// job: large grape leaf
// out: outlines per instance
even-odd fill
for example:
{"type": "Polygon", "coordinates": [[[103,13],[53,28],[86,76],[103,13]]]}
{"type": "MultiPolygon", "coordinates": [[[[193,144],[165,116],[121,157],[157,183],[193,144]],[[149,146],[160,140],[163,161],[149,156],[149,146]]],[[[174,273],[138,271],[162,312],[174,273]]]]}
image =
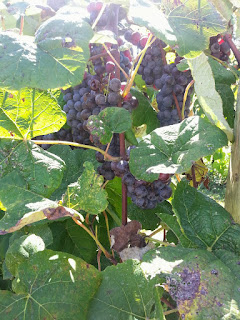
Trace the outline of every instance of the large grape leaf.
{"type": "Polygon", "coordinates": [[[184,233],[189,240],[200,248],[204,248],[208,250],[224,249],[240,254],[240,226],[234,223],[230,214],[221,206],[213,200],[190,186],[185,181],[178,184],[172,203],[174,210],[178,219],[179,224],[184,233]]]}
{"type": "Polygon", "coordinates": [[[154,295],[153,288],[156,283],[155,280],[147,280],[141,270],[139,262],[135,260],[129,260],[124,263],[109,267],[102,272],[103,280],[97,294],[93,299],[88,314],[88,320],[98,319],[99,320],[116,320],[137,319],[135,320],[146,319],[150,319],[151,310],[154,304],[154,295]]]}
{"type": "Polygon", "coordinates": [[[133,125],[137,127],[142,125],[145,124],[147,125],[146,132],[148,134],[155,129],[159,127],[159,120],[158,120],[156,111],[153,109],[149,101],[141,92],[136,89],[132,88],[131,90],[131,94],[137,98],[139,103],[137,108],[132,112],[132,117],[133,125]]]}
{"type": "Polygon", "coordinates": [[[72,149],[68,146],[64,145],[53,145],[47,150],[55,155],[59,157],[65,162],[66,168],[64,172],[62,182],[59,188],[52,194],[51,199],[55,200],[56,199],[60,199],[66,190],[68,185],[76,181],[80,176],[84,169],[82,164],[86,161],[91,161],[96,169],[99,164],[95,158],[95,150],[85,150],[80,148],[78,149],[72,149]]]}
{"type": "Polygon", "coordinates": [[[88,264],[81,259],[69,254],[48,250],[36,253],[18,267],[16,280],[13,287],[16,294],[9,291],[0,291],[0,298],[1,302],[0,309],[0,317],[6,320],[43,319],[48,320],[57,319],[62,319],[69,320],[81,318],[83,320],[87,320],[87,311],[91,300],[101,282],[101,274],[92,266],[88,264]]]}
{"type": "Polygon", "coordinates": [[[29,235],[25,235],[14,241],[13,242],[8,249],[6,255],[5,260],[6,266],[11,273],[11,274],[15,276],[17,272],[18,266],[24,262],[24,261],[37,252],[42,251],[45,249],[45,244],[42,238],[33,234],[29,235]]]}
{"type": "Polygon", "coordinates": [[[239,296],[240,281],[239,276],[240,268],[239,264],[234,267],[238,270],[238,275],[234,274],[225,261],[219,259],[213,254],[205,250],[200,250],[175,247],[163,247],[150,251],[145,254],[141,267],[144,273],[150,278],[159,278],[164,276],[167,289],[172,297],[176,302],[181,319],[191,319],[196,320],[200,319],[223,320],[238,320],[240,313],[240,294],[239,296]]]}
{"type": "Polygon", "coordinates": [[[217,91],[216,92],[215,83],[212,70],[208,61],[208,57],[203,53],[198,57],[191,59],[187,59],[192,73],[193,78],[195,81],[194,87],[200,104],[208,118],[217,126],[226,133],[226,134],[231,142],[233,138],[233,131],[224,117],[223,112],[223,105],[221,97],[217,91]]]}
{"type": "Polygon", "coordinates": [[[79,216],[74,210],[62,207],[56,202],[50,200],[32,191],[28,190],[27,185],[23,178],[17,173],[13,171],[7,175],[0,179],[0,200],[6,209],[6,213],[0,221],[0,235],[18,230],[25,226],[47,218],[52,220],[53,219],[61,218],[63,216],[79,216]]]}
{"type": "Polygon", "coordinates": [[[45,197],[49,197],[60,185],[62,180],[65,168],[65,164],[61,158],[44,150],[32,142],[30,141],[21,141],[23,142],[2,139],[0,142],[0,169],[1,167],[0,178],[10,173],[18,173],[25,181],[28,189],[45,197]]]}
{"type": "Polygon", "coordinates": [[[63,204],[70,208],[77,210],[83,210],[91,214],[97,214],[105,210],[108,204],[107,197],[107,192],[102,188],[103,182],[103,177],[98,175],[95,171],[92,163],[87,161],[84,164],[85,169],[83,173],[80,178],[76,182],[69,185],[65,194],[63,197],[63,204]]]}
{"type": "Polygon", "coordinates": [[[18,90],[25,87],[37,88],[44,90],[77,85],[83,77],[86,65],[89,58],[89,40],[93,37],[93,32],[90,25],[81,18],[81,16],[76,14],[57,14],[53,17],[49,19],[40,26],[36,33],[35,42],[33,37],[24,36],[20,36],[10,32],[5,32],[0,34],[0,70],[1,68],[0,79],[1,87],[10,90],[18,90]]]}
{"type": "Polygon", "coordinates": [[[132,125],[131,117],[128,111],[122,108],[116,107],[108,107],[103,110],[97,115],[93,115],[89,117],[87,126],[91,133],[92,134],[97,136],[102,144],[106,144],[110,142],[114,133],[121,133],[126,131],[130,129],[132,125]]]}
{"type": "Polygon", "coordinates": [[[43,135],[57,131],[63,126],[66,121],[66,114],[62,111],[57,102],[48,92],[32,89],[25,89],[18,92],[10,93],[4,91],[0,91],[0,138],[17,139],[30,139],[39,135],[43,135]]]}
{"type": "Polygon", "coordinates": [[[226,24],[216,9],[206,0],[197,1],[195,0],[188,0],[175,7],[167,16],[152,2],[147,0],[136,0],[131,2],[130,8],[129,12],[136,24],[140,26],[144,26],[151,31],[155,35],[175,49],[180,56],[195,56],[208,47],[209,36],[217,35],[225,30],[226,24]]]}
{"type": "Polygon", "coordinates": [[[159,173],[182,173],[190,169],[193,161],[195,161],[204,156],[213,154],[215,150],[227,144],[227,137],[221,130],[205,119],[195,116],[186,119],[178,124],[156,129],[150,134],[144,137],[135,149],[132,149],[130,155],[130,169],[133,175],[140,179],[148,181],[153,181],[158,179],[159,173]]]}

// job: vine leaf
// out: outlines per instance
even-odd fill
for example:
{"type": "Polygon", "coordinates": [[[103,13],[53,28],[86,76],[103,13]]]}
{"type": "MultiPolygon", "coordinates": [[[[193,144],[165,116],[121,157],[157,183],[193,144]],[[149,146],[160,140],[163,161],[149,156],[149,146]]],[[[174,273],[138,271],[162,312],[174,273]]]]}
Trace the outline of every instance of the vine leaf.
{"type": "Polygon", "coordinates": [[[67,189],[68,185],[76,181],[82,173],[84,171],[83,164],[86,161],[91,161],[93,164],[95,169],[100,165],[95,158],[95,150],[89,150],[78,148],[72,150],[69,146],[63,145],[53,145],[47,150],[51,153],[59,157],[64,161],[66,166],[66,170],[64,171],[63,176],[62,182],[58,189],[50,196],[52,200],[56,199],[60,199],[67,189]]]}
{"type": "Polygon", "coordinates": [[[13,171],[0,179],[0,200],[6,209],[5,215],[3,217],[0,221],[0,235],[16,231],[27,225],[52,217],[55,219],[65,216],[82,216],[75,211],[71,209],[61,207],[58,203],[50,200],[28,189],[27,185],[23,178],[17,173],[13,171]]]}
{"type": "Polygon", "coordinates": [[[137,127],[146,124],[147,128],[146,129],[146,133],[148,134],[155,129],[159,127],[159,120],[158,120],[156,111],[152,108],[151,104],[147,98],[141,92],[136,89],[132,88],[131,90],[131,94],[137,98],[138,102],[139,103],[137,108],[136,109],[132,111],[132,117],[133,125],[137,127]]]}
{"type": "Polygon", "coordinates": [[[18,267],[21,264],[27,259],[34,254],[45,249],[45,244],[42,238],[33,234],[29,235],[24,235],[18,239],[15,240],[9,247],[6,254],[4,262],[6,263],[6,266],[11,273],[12,275],[16,276],[18,267]]]}
{"type": "Polygon", "coordinates": [[[103,177],[98,175],[95,171],[92,163],[87,161],[84,164],[85,169],[83,173],[78,180],[78,181],[69,185],[65,194],[63,197],[63,205],[78,211],[83,210],[91,214],[97,214],[101,212],[106,209],[108,204],[107,197],[107,193],[103,188],[102,190],[102,185],[104,181],[103,177]]]}
{"type": "Polygon", "coordinates": [[[16,294],[9,291],[0,291],[0,298],[1,302],[0,309],[0,313],[1,317],[7,320],[26,318],[32,317],[35,319],[61,319],[63,314],[70,319],[77,319],[81,313],[81,319],[87,320],[87,311],[91,300],[98,288],[101,282],[101,273],[97,271],[94,267],[88,264],[81,259],[69,254],[65,253],[48,250],[43,250],[45,251],[36,253],[28,259],[18,266],[17,277],[13,284],[13,287],[16,294]]]}
{"type": "Polygon", "coordinates": [[[44,90],[72,86],[79,84],[84,74],[86,64],[89,58],[89,51],[88,44],[93,35],[91,26],[76,14],[63,14],[59,13],[54,16],[43,23],[36,32],[35,41],[33,37],[24,36],[20,36],[10,32],[5,32],[0,34],[0,57],[1,55],[0,66],[1,70],[0,79],[1,87],[10,90],[19,90],[26,87],[42,89],[44,90]]]}
{"type": "Polygon", "coordinates": [[[93,299],[88,314],[88,320],[99,319],[97,320],[114,319],[124,320],[127,319],[150,319],[151,310],[154,304],[154,294],[153,290],[156,283],[156,280],[147,280],[144,275],[140,267],[140,263],[135,260],[129,260],[124,263],[108,267],[102,272],[103,280],[97,294],[93,299]]]}
{"type": "Polygon", "coordinates": [[[197,249],[190,249],[178,247],[163,247],[150,251],[145,254],[141,267],[144,273],[150,278],[160,278],[161,276],[165,278],[166,288],[177,304],[178,310],[182,319],[204,319],[208,318],[222,320],[227,318],[237,320],[239,316],[240,298],[239,292],[240,284],[239,273],[240,269],[240,265],[236,263],[235,270],[238,268],[238,275],[232,273],[226,261],[222,261],[213,254],[205,250],[197,249]]]}
{"type": "Polygon", "coordinates": [[[88,122],[87,126],[91,133],[92,134],[97,136],[102,144],[106,144],[110,142],[114,133],[121,133],[126,131],[131,128],[132,124],[131,118],[129,112],[122,108],[114,107],[106,108],[99,113],[99,115],[94,115],[90,116],[88,122]]]}
{"type": "Polygon", "coordinates": [[[195,161],[204,156],[212,154],[219,148],[227,144],[227,138],[224,132],[204,119],[196,116],[185,119],[181,123],[157,129],[143,138],[136,148],[131,150],[130,157],[130,170],[135,177],[148,181],[153,181],[158,179],[160,173],[167,173],[171,174],[178,173],[182,173],[190,169],[192,165],[192,161],[195,161]]]}
{"type": "Polygon", "coordinates": [[[18,92],[9,93],[5,91],[0,91],[0,138],[17,139],[30,139],[39,135],[43,135],[57,131],[63,126],[66,121],[66,114],[62,111],[57,102],[49,93],[33,89],[25,89],[18,92]]]}
{"type": "Polygon", "coordinates": [[[222,18],[222,17],[212,5],[206,0],[202,0],[200,3],[200,7],[198,7],[198,1],[192,0],[188,0],[174,8],[167,16],[154,4],[147,0],[136,0],[131,2],[131,4],[129,12],[136,24],[140,26],[144,26],[151,31],[159,38],[174,48],[180,56],[188,56],[192,57],[200,54],[201,51],[207,48],[209,37],[225,31],[226,23],[222,18]]]}
{"type": "Polygon", "coordinates": [[[42,149],[31,141],[18,141],[2,139],[0,142],[0,168],[1,166],[0,178],[10,173],[18,173],[23,178],[27,185],[28,190],[35,192],[41,196],[48,197],[60,186],[65,169],[65,163],[61,158],[42,149]]]}
{"type": "Polygon", "coordinates": [[[203,53],[198,57],[191,59],[187,59],[192,73],[193,78],[195,82],[194,86],[199,102],[208,118],[217,126],[226,133],[226,134],[231,142],[233,138],[233,131],[224,117],[223,112],[223,105],[221,97],[217,91],[216,91],[214,78],[207,56],[203,53]]]}
{"type": "Polygon", "coordinates": [[[216,202],[190,186],[185,182],[181,182],[177,186],[172,204],[178,220],[181,229],[189,240],[199,248],[204,248],[208,250],[225,249],[240,255],[240,226],[232,221],[231,215],[221,206],[216,202]]]}

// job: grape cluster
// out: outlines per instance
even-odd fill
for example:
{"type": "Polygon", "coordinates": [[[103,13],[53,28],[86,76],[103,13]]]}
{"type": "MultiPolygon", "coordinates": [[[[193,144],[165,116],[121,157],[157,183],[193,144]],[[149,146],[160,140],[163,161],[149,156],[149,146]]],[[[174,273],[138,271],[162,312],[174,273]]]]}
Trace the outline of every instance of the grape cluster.
{"type": "Polygon", "coordinates": [[[230,53],[230,47],[227,42],[226,42],[222,39],[221,35],[217,35],[219,36],[211,37],[210,39],[210,43],[209,47],[211,51],[211,55],[223,61],[228,61],[230,53]]]}
{"type": "MultiPolygon", "coordinates": [[[[157,116],[160,122],[160,127],[175,124],[180,122],[180,118],[176,106],[175,98],[178,102],[180,112],[182,111],[183,99],[186,87],[192,79],[190,70],[182,72],[179,71],[175,63],[170,63],[172,64],[165,65],[163,69],[163,73],[161,77],[155,81],[156,88],[160,90],[156,97],[158,105],[159,112],[157,116]]],[[[190,95],[193,89],[191,86],[185,103],[184,117],[187,117],[189,113],[190,103],[191,102],[190,95]]]]}
{"type": "MultiPolygon", "coordinates": [[[[112,163],[111,161],[105,161],[103,154],[99,152],[96,152],[96,159],[99,163],[103,163],[97,168],[97,172],[101,175],[107,180],[113,180],[115,176],[115,174],[111,167],[112,163]]],[[[113,137],[108,150],[108,154],[115,157],[119,157],[121,155],[119,154],[120,146],[119,135],[117,134],[113,134],[113,137]]],[[[101,148],[105,151],[107,146],[102,146],[101,148]]]]}
{"type": "Polygon", "coordinates": [[[69,88],[64,91],[64,99],[66,103],[63,108],[67,115],[67,124],[72,128],[72,132],[73,140],[79,143],[87,144],[91,144],[90,138],[90,134],[88,130],[87,125],[88,118],[92,115],[98,115],[101,111],[107,107],[112,106],[117,106],[121,99],[120,91],[121,87],[121,83],[119,79],[113,78],[107,85],[107,79],[100,77],[96,75],[92,76],[88,74],[81,84],[73,88],[69,88]],[[108,93],[104,94],[103,92],[108,84],[108,93]]]}
{"type": "Polygon", "coordinates": [[[138,74],[142,75],[142,79],[144,80],[147,85],[153,85],[157,88],[156,83],[158,82],[162,75],[163,71],[163,64],[162,59],[161,50],[160,46],[164,47],[165,46],[160,39],[156,39],[151,46],[147,49],[146,53],[138,70],[138,74]]]}
{"type": "Polygon", "coordinates": [[[114,172],[116,176],[121,177],[123,182],[127,187],[128,195],[131,199],[133,203],[134,203],[139,207],[143,209],[151,209],[156,208],[157,204],[169,198],[172,194],[172,190],[169,185],[171,181],[170,175],[166,174],[160,174],[159,179],[152,182],[147,182],[143,180],[138,180],[130,173],[128,161],[122,160],[118,162],[111,162],[111,168],[114,172]]]}
{"type": "MultiPolygon", "coordinates": [[[[33,139],[38,140],[52,140],[69,141],[73,141],[71,130],[72,129],[68,129],[62,128],[57,132],[41,136],[36,137],[33,139]]],[[[46,150],[52,145],[49,144],[42,144],[41,147],[46,150]]]]}

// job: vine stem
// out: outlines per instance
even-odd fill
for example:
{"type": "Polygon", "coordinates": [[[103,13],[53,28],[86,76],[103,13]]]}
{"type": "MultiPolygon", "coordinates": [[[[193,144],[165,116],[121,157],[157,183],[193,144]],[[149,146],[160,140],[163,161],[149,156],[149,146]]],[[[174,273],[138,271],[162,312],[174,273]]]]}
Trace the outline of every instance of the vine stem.
{"type": "MultiPolygon", "coordinates": [[[[87,60],[90,61],[100,58],[110,55],[109,54],[106,50],[105,52],[103,52],[99,54],[92,56],[87,60]]],[[[114,49],[112,49],[109,51],[111,53],[116,50],[114,49]]]]}
{"type": "MultiPolygon", "coordinates": [[[[122,181],[122,225],[126,225],[127,223],[127,187],[122,181]]],[[[112,4],[113,10],[115,14],[115,18],[114,22],[111,27],[113,32],[115,33],[116,37],[118,37],[118,23],[119,5],[112,4]]],[[[120,149],[120,156],[122,159],[126,159],[125,141],[125,137],[124,133],[120,133],[119,135],[120,149]]],[[[120,80],[120,55],[119,48],[114,54],[114,58],[116,61],[115,73],[117,78],[120,80]]],[[[122,105],[121,100],[118,104],[118,107],[122,107],[122,105]]]]}
{"type": "Polygon", "coordinates": [[[106,51],[108,54],[110,56],[117,66],[117,68],[119,68],[123,73],[127,80],[129,78],[127,74],[121,67],[119,62],[117,61],[116,60],[107,47],[103,42],[103,46],[106,51]]]}
{"type": "Polygon", "coordinates": [[[186,102],[188,93],[190,88],[194,83],[196,81],[192,80],[187,86],[185,90],[183,99],[182,112],[182,119],[184,119],[185,104],[186,102]]]}
{"type": "Polygon", "coordinates": [[[93,239],[104,254],[106,258],[110,260],[113,264],[116,264],[116,262],[106,249],[105,249],[99,241],[97,237],[95,236],[94,235],[86,226],[77,219],[74,217],[72,217],[72,218],[76,224],[83,228],[93,239]]]}
{"type": "Polygon", "coordinates": [[[224,37],[224,41],[225,39],[226,41],[230,47],[233,52],[238,63],[239,68],[240,66],[240,53],[236,46],[232,40],[232,38],[230,34],[226,34],[224,37]]]}
{"type": "Polygon", "coordinates": [[[175,305],[174,307],[166,298],[162,297],[160,300],[165,304],[172,309],[175,309],[175,305]]]}
{"type": "Polygon", "coordinates": [[[145,239],[151,242],[155,242],[165,246],[169,246],[176,247],[176,245],[174,244],[168,243],[168,242],[155,239],[154,239],[150,237],[145,237],[145,239]]]}
{"type": "Polygon", "coordinates": [[[55,145],[53,144],[61,145],[65,145],[77,147],[83,148],[90,149],[97,151],[104,155],[105,157],[106,158],[111,161],[118,161],[119,159],[119,157],[113,157],[105,152],[105,151],[99,148],[93,146],[81,144],[73,142],[65,141],[64,141],[46,140],[30,140],[33,142],[38,145],[45,144],[50,144],[55,145]]]}
{"type": "Polygon", "coordinates": [[[2,15],[1,17],[1,23],[3,31],[7,30],[6,29],[5,23],[5,19],[2,15]]]}
{"type": "Polygon", "coordinates": [[[137,64],[136,68],[135,68],[132,76],[131,77],[131,78],[125,87],[122,96],[124,97],[129,93],[134,81],[136,75],[141,63],[146,52],[149,46],[149,42],[150,43],[153,36],[152,34],[151,34],[148,39],[144,49],[143,48],[142,53],[137,64]]]}
{"type": "Polygon", "coordinates": [[[156,234],[162,231],[163,230],[165,229],[161,226],[162,227],[160,227],[154,231],[149,235],[147,236],[151,238],[152,237],[156,234]]]}
{"type": "Polygon", "coordinates": [[[19,36],[20,35],[24,34],[23,33],[24,23],[24,15],[21,15],[20,26],[19,36]]]}
{"type": "Polygon", "coordinates": [[[163,312],[164,315],[167,315],[178,312],[178,311],[177,307],[176,309],[174,309],[167,311],[163,312]]]}
{"type": "Polygon", "coordinates": [[[105,9],[107,4],[105,3],[103,3],[103,5],[97,17],[92,26],[92,29],[94,29],[99,21],[105,9]]]}

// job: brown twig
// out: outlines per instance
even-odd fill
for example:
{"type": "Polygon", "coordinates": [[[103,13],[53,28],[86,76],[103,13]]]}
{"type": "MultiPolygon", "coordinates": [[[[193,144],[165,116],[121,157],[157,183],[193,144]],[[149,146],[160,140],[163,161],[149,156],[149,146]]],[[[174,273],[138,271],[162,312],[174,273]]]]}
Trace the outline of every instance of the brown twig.
{"type": "Polygon", "coordinates": [[[176,96],[174,92],[172,93],[174,100],[177,110],[180,121],[182,121],[182,116],[178,101],[176,96]]]}
{"type": "Polygon", "coordinates": [[[224,37],[224,39],[228,44],[233,52],[238,63],[239,68],[240,66],[240,53],[236,46],[232,40],[232,38],[230,34],[226,34],[224,37]]]}
{"type": "Polygon", "coordinates": [[[24,22],[24,15],[21,15],[20,28],[19,35],[22,35],[23,34],[24,22]]]}
{"type": "MultiPolygon", "coordinates": [[[[101,53],[90,57],[89,60],[90,61],[98,59],[109,55],[107,51],[105,51],[101,53]]],[[[116,50],[114,49],[112,49],[111,51],[110,49],[110,53],[111,53],[116,50]]]]}
{"type": "Polygon", "coordinates": [[[101,257],[102,251],[100,248],[97,254],[97,259],[98,269],[101,273],[101,257]]]}
{"type": "Polygon", "coordinates": [[[162,60],[164,65],[167,65],[166,57],[166,53],[163,48],[162,45],[161,41],[159,45],[161,52],[162,60]]]}
{"type": "Polygon", "coordinates": [[[7,30],[6,29],[5,23],[5,19],[2,15],[1,17],[1,23],[3,31],[7,30]]]}
{"type": "Polygon", "coordinates": [[[173,309],[177,308],[171,304],[166,298],[162,297],[161,299],[161,303],[162,302],[168,306],[169,308],[173,309]]]}

